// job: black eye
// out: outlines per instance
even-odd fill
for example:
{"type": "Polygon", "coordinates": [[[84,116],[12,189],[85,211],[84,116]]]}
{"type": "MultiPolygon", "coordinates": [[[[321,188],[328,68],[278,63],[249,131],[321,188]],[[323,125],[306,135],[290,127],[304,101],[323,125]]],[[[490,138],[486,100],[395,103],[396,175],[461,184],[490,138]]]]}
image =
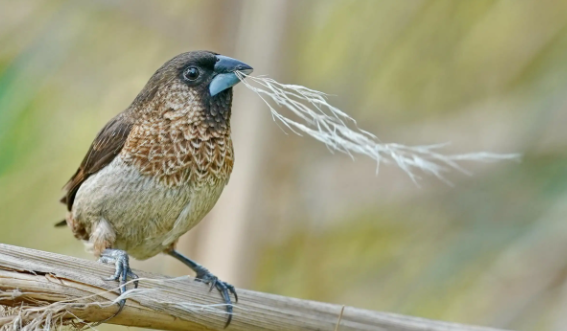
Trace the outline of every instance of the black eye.
{"type": "Polygon", "coordinates": [[[192,81],[194,81],[199,77],[200,73],[197,67],[189,67],[183,72],[183,76],[185,80],[192,81]]]}

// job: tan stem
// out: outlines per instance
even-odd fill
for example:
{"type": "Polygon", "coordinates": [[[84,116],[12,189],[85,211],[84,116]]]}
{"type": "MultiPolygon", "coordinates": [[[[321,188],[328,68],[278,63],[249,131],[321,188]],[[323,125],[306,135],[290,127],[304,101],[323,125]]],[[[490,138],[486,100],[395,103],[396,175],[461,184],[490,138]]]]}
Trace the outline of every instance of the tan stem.
{"type": "MultiPolygon", "coordinates": [[[[116,297],[116,283],[101,280],[113,273],[113,266],[57,254],[9,245],[0,244],[0,304],[6,306],[4,316],[0,317],[0,328],[5,329],[15,322],[24,326],[34,319],[45,318],[47,312],[59,313],[59,319],[54,322],[69,324],[76,317],[92,322],[100,321],[111,316],[118,307],[111,303],[116,297]]],[[[237,289],[239,301],[234,308],[235,315],[228,330],[331,330],[434,331],[448,330],[463,331],[499,331],[493,329],[456,324],[366,310],[334,304],[303,300],[241,289],[237,289]]],[[[222,303],[217,291],[209,292],[208,287],[189,278],[175,279],[159,275],[136,271],[141,278],[139,293],[128,299],[124,311],[106,323],[129,326],[168,330],[221,330],[226,322],[226,314],[222,306],[210,307],[222,303]]]]}

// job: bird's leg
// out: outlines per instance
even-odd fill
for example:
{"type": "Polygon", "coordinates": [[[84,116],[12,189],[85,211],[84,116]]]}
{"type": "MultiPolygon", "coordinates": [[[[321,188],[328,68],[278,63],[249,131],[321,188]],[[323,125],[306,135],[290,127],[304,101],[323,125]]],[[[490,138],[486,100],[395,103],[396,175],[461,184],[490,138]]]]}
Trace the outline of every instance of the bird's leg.
{"type": "Polygon", "coordinates": [[[220,292],[226,306],[226,309],[229,316],[225,325],[225,329],[231,323],[233,308],[230,293],[234,295],[235,299],[235,303],[239,301],[234,286],[220,280],[207,269],[201,265],[179,253],[174,249],[167,252],[167,253],[189,267],[196,272],[196,280],[204,283],[210,285],[210,292],[214,287],[220,292]]]}
{"type": "MultiPolygon", "coordinates": [[[[103,280],[110,281],[119,281],[120,286],[119,287],[121,296],[127,291],[126,284],[128,277],[134,280],[134,285],[136,289],[138,286],[137,275],[132,272],[129,265],[129,259],[128,255],[125,251],[116,249],[105,249],[102,253],[99,262],[110,264],[111,263],[115,264],[115,274],[103,280]]],[[[104,321],[111,319],[120,313],[124,307],[126,299],[121,299],[118,304],[119,305],[119,309],[114,315],[104,321]]]]}

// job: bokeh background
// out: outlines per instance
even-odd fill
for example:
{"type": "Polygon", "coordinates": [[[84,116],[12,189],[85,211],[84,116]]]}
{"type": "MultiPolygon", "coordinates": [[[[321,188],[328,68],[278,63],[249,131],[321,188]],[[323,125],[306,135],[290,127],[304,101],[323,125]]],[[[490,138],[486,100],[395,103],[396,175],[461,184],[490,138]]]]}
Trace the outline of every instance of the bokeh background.
{"type": "MultiPolygon", "coordinates": [[[[567,2],[551,0],[481,0],[469,1],[437,0],[389,1],[353,0],[269,1],[255,0],[197,1],[101,0],[0,0],[0,242],[8,243],[92,259],[67,229],[54,229],[53,224],[65,216],[65,207],[58,203],[62,187],[79,164],[96,133],[110,118],[127,107],[154,71],[169,58],[187,50],[208,49],[239,59],[255,67],[255,74],[266,74],[281,82],[305,85],[334,95],[330,100],[357,119],[361,127],[378,135],[383,141],[410,144],[451,143],[446,152],[522,152],[521,163],[464,164],[474,175],[447,174],[454,187],[433,178],[424,178],[417,187],[399,168],[384,167],[377,176],[372,160],[330,154],[324,146],[309,138],[283,133],[272,121],[267,107],[241,84],[235,88],[233,119],[236,163],[232,179],[215,209],[200,225],[181,239],[180,250],[207,266],[222,279],[241,287],[289,296],[438,319],[522,330],[565,330],[567,326],[567,14],[567,2]]],[[[134,263],[139,269],[181,276],[189,271],[167,256],[134,263]]],[[[122,329],[103,325],[106,330],[122,329]]]]}

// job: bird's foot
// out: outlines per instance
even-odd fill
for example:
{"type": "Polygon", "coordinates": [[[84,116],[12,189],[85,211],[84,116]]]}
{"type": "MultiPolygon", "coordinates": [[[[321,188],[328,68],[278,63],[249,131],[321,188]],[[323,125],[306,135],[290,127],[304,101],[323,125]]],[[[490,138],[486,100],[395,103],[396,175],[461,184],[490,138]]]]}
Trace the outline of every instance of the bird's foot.
{"type": "MultiPolygon", "coordinates": [[[[124,250],[111,249],[107,249],[102,252],[99,262],[108,264],[113,263],[115,264],[115,273],[111,276],[103,280],[108,281],[119,281],[120,287],[119,285],[120,295],[124,294],[127,290],[126,285],[128,278],[134,279],[134,287],[138,288],[138,276],[130,270],[128,254],[124,250]]],[[[103,321],[104,322],[114,317],[120,313],[124,307],[126,299],[121,299],[118,303],[119,309],[115,314],[103,321]]]]}
{"type": "Polygon", "coordinates": [[[235,303],[239,302],[238,301],[238,297],[236,292],[234,286],[218,279],[218,277],[209,272],[206,268],[201,266],[197,271],[196,280],[204,283],[210,286],[209,292],[215,287],[220,293],[226,306],[226,310],[229,316],[227,321],[225,325],[225,329],[229,325],[232,319],[233,311],[233,307],[231,298],[230,294],[233,294],[235,299],[235,303]]]}
{"type": "Polygon", "coordinates": [[[196,272],[196,280],[204,283],[210,286],[210,292],[214,287],[219,291],[225,304],[228,315],[228,319],[225,325],[225,329],[230,323],[233,316],[233,306],[230,294],[233,293],[235,300],[235,304],[239,301],[234,286],[228,283],[221,281],[204,267],[192,260],[186,257],[174,249],[169,249],[166,253],[177,259],[189,267],[196,272]]]}

